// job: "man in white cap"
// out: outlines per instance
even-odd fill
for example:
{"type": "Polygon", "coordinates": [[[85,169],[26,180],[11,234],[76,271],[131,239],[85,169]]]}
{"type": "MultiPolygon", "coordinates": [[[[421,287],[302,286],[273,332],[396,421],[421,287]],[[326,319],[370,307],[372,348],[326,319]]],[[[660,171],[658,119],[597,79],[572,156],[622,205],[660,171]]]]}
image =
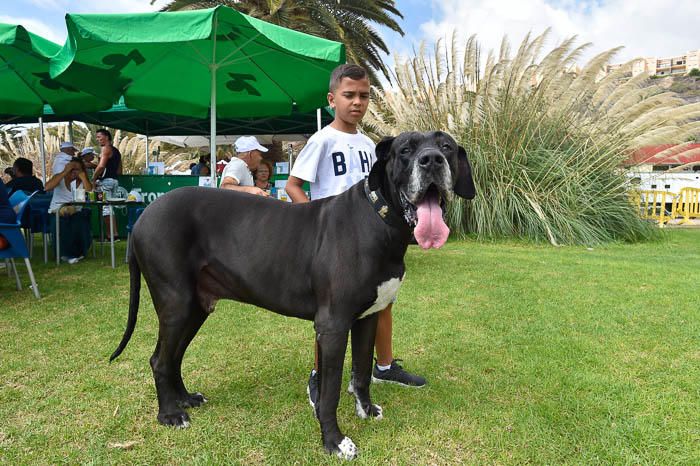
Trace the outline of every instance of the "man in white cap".
{"type": "Polygon", "coordinates": [[[221,188],[241,191],[256,195],[269,196],[265,191],[255,186],[252,172],[257,169],[262,159],[262,154],[269,150],[262,146],[254,136],[242,136],[235,141],[234,145],[237,155],[226,166],[222,174],[221,188]]]}
{"type": "Polygon", "coordinates": [[[72,142],[61,142],[60,146],[61,152],[55,154],[53,158],[52,171],[52,175],[58,174],[62,172],[66,166],[76,154],[76,149],[72,142]]]}

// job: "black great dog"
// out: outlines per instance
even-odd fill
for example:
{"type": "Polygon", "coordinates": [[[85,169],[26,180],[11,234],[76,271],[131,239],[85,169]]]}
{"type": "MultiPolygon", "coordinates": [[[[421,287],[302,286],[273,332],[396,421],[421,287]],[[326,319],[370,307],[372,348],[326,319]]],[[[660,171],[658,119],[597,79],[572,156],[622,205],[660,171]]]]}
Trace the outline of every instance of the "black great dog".
{"type": "Polygon", "coordinates": [[[254,304],[280,314],[313,321],[319,346],[319,401],[315,407],[325,449],[345,459],[355,458],[358,449],[338,428],[336,413],[340,395],[344,357],[349,333],[352,345],[352,385],[359,417],[382,417],[382,408],[372,403],[369,390],[377,314],[395,298],[404,275],[404,257],[412,233],[422,248],[441,247],[449,232],[443,220],[445,203],[454,193],[469,200],[476,194],[466,151],[444,132],[411,132],[382,140],[376,147],[377,160],[368,178],[338,196],[296,205],[238,192],[194,187],[177,189],[151,203],[137,222],[130,237],[130,295],[128,321],[122,340],[110,360],[116,359],[126,346],[136,325],[142,273],[146,281],[159,321],[158,340],[151,361],[159,405],[158,420],[165,425],[188,427],[189,417],[184,408],[198,406],[207,400],[201,394],[187,391],[181,375],[181,364],[187,347],[220,298],[254,304]]]}

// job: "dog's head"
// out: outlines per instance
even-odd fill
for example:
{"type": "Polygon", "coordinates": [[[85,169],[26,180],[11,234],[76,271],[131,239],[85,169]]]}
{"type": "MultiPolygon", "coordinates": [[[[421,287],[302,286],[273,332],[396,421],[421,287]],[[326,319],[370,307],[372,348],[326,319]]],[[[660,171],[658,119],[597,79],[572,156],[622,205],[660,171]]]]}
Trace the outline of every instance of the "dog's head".
{"type": "Polygon", "coordinates": [[[414,229],[414,235],[419,245],[425,249],[432,247],[442,247],[450,231],[444,223],[445,203],[455,194],[466,199],[473,199],[476,192],[466,151],[456,143],[452,137],[440,131],[426,133],[412,132],[403,133],[396,137],[385,138],[376,147],[376,161],[369,176],[370,189],[375,190],[381,189],[393,199],[392,204],[401,210],[410,227],[414,229]],[[387,190],[385,183],[391,185],[387,190]]]}

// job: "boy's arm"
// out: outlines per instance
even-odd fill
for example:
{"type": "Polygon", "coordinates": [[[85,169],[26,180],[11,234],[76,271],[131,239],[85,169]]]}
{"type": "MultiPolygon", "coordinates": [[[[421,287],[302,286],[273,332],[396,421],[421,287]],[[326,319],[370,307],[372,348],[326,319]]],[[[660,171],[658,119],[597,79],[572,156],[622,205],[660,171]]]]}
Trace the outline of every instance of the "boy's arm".
{"type": "Polygon", "coordinates": [[[305,181],[313,182],[316,178],[317,169],[320,162],[321,155],[324,153],[324,144],[320,141],[317,133],[310,138],[305,146],[298,155],[287,181],[285,188],[284,188],[293,203],[300,203],[309,202],[309,199],[302,188],[305,181]]]}
{"type": "Polygon", "coordinates": [[[310,202],[304,191],[303,186],[304,180],[303,180],[292,175],[288,179],[285,188],[286,193],[291,199],[293,203],[299,203],[310,202]]]}

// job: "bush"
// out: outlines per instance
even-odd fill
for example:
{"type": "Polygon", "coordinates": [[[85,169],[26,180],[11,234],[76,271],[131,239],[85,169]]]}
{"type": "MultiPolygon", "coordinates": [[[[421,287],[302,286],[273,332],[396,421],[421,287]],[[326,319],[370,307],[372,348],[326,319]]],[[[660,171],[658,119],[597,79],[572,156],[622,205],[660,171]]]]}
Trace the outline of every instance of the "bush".
{"type": "Polygon", "coordinates": [[[439,41],[430,56],[423,45],[412,59],[397,60],[395,89],[375,90],[366,121],[366,131],[378,136],[410,130],[444,130],[453,135],[469,152],[478,192],[474,202],[452,202],[448,216],[450,226],[458,235],[472,232],[481,238],[514,236],[553,243],[592,244],[616,240],[634,241],[651,237],[656,233],[649,224],[639,219],[626,194],[627,179],[620,167],[630,149],[655,142],[681,142],[698,128],[685,123],[692,110],[673,94],[652,85],[648,76],[640,75],[627,80],[622,77],[631,70],[632,61],[599,81],[599,71],[619,49],[598,54],[580,71],[572,70],[576,59],[587,45],[574,48],[574,39],[569,39],[538,60],[546,33],[532,40],[527,36],[512,59],[508,42],[504,39],[497,57],[490,51],[482,69],[481,50],[474,35],[466,41],[463,60],[459,58],[454,36],[449,47],[439,41]]]}
{"type": "Polygon", "coordinates": [[[692,68],[688,74],[688,76],[695,77],[700,77],[700,69],[696,68],[692,68]]]}

